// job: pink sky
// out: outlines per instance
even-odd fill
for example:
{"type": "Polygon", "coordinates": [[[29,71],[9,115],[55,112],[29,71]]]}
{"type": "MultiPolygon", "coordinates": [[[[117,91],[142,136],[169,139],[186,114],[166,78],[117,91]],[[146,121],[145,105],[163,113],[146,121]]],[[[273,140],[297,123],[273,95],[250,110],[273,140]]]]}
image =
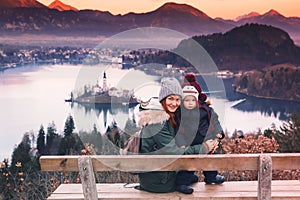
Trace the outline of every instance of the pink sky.
{"type": "MultiPolygon", "coordinates": [[[[156,9],[162,5],[167,2],[172,2],[183,3],[191,5],[202,11],[212,18],[219,17],[226,19],[234,19],[239,16],[250,13],[250,12],[254,11],[262,14],[267,12],[271,9],[275,9],[282,14],[287,17],[296,16],[300,17],[300,0],[176,0],[172,1],[164,0],[59,0],[66,4],[70,5],[79,9],[91,9],[103,11],[108,11],[114,14],[125,14],[129,12],[133,12],[138,13],[148,12],[156,9]]],[[[48,5],[55,0],[37,0],[45,5],[48,5]]]]}

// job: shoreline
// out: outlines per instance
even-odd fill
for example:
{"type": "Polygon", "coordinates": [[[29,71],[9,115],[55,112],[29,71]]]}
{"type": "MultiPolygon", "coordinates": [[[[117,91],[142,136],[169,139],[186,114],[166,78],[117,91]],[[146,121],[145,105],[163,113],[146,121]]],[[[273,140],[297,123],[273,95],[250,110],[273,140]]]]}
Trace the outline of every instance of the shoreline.
{"type": "Polygon", "coordinates": [[[237,90],[235,88],[235,92],[246,95],[252,97],[254,97],[264,99],[276,100],[287,101],[293,102],[297,103],[300,102],[300,100],[290,99],[275,97],[271,97],[263,96],[259,95],[251,94],[237,90]]]}

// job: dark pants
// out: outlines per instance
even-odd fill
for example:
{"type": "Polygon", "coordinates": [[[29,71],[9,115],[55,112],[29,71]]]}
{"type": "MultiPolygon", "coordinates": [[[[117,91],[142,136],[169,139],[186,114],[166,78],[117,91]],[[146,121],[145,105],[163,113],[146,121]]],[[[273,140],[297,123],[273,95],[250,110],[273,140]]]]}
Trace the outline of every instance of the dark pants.
{"type": "Polygon", "coordinates": [[[176,186],[185,185],[187,186],[191,185],[191,176],[193,176],[195,172],[193,171],[180,171],[177,173],[176,182],[176,186]]]}
{"type": "Polygon", "coordinates": [[[203,173],[205,177],[206,180],[208,181],[212,180],[216,180],[215,179],[218,173],[218,171],[203,171],[203,173]]]}
{"type": "MultiPolygon", "coordinates": [[[[191,178],[194,174],[196,172],[192,171],[180,171],[177,173],[176,182],[176,186],[185,185],[189,186],[190,184],[191,186],[191,178]]],[[[217,177],[218,171],[203,171],[204,176],[207,181],[215,180],[216,175],[217,177]]]]}

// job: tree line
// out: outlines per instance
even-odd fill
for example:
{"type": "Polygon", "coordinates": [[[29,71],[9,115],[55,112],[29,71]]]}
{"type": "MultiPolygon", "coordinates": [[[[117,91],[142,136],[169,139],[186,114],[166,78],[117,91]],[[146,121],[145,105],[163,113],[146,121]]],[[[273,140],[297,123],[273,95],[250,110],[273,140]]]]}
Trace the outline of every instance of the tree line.
{"type": "MultiPolygon", "coordinates": [[[[115,123],[111,124],[107,129],[106,134],[101,134],[97,129],[95,124],[91,131],[87,132],[82,131],[78,133],[74,133],[75,127],[74,118],[70,115],[66,118],[63,134],[59,134],[54,123],[50,123],[46,129],[41,125],[36,139],[33,133],[26,133],[21,141],[13,151],[11,162],[7,157],[0,164],[0,200],[17,199],[24,199],[29,200],[44,199],[62,183],[81,182],[78,173],[40,172],[39,157],[42,155],[76,155],[89,154],[94,155],[99,154],[103,155],[108,154],[118,154],[120,147],[123,147],[125,142],[129,136],[126,132],[126,128],[130,132],[136,128],[133,121],[128,120],[124,131],[120,130],[115,123]]],[[[251,153],[300,152],[300,114],[295,112],[290,115],[280,128],[273,126],[262,133],[254,133],[250,135],[242,135],[235,133],[231,138],[227,138],[223,141],[219,150],[222,153],[251,153]]],[[[111,182],[115,181],[122,182],[130,181],[132,182],[137,181],[136,177],[131,174],[120,172],[117,175],[111,172],[98,172],[96,175],[97,182],[111,182]]],[[[254,179],[258,177],[252,177],[248,174],[244,173],[237,175],[230,172],[224,172],[228,180],[246,179],[254,179]]],[[[300,172],[293,172],[293,178],[300,178],[300,172]]],[[[287,173],[283,174],[282,173],[274,173],[274,176],[286,176],[287,179],[287,173]]]]}

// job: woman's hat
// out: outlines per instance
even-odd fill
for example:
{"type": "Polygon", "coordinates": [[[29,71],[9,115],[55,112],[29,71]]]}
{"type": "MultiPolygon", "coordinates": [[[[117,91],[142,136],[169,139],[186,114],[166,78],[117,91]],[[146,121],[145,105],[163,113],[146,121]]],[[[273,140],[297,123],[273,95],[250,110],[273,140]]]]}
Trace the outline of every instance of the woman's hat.
{"type": "Polygon", "coordinates": [[[161,82],[161,88],[159,94],[159,101],[163,100],[165,98],[170,95],[179,95],[182,99],[183,95],[182,89],[180,84],[176,78],[163,78],[161,82]]]}

